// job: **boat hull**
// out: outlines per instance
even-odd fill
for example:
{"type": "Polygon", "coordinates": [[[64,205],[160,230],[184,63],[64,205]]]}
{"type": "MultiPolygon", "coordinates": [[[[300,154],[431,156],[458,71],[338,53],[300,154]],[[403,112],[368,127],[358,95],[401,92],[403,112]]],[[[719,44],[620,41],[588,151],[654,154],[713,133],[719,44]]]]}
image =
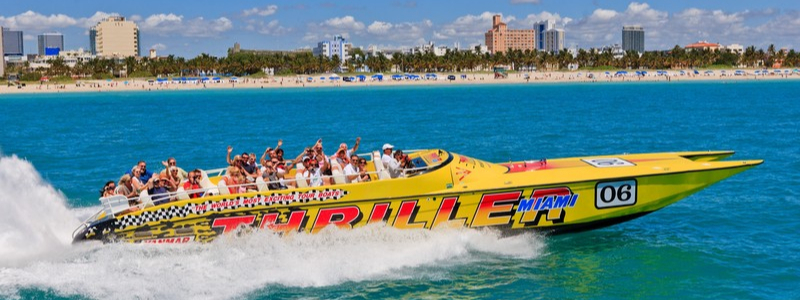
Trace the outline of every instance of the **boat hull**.
{"type": "Polygon", "coordinates": [[[368,183],[334,186],[325,188],[254,193],[210,197],[176,202],[95,222],[87,226],[74,237],[76,241],[91,240],[162,243],[208,242],[223,234],[242,231],[297,232],[315,233],[328,227],[355,228],[375,223],[403,229],[431,229],[443,226],[479,228],[489,227],[518,232],[522,230],[537,230],[555,234],[588,230],[612,225],[645,215],[667,206],[728,177],[755,166],[759,163],[729,163],[720,167],[672,172],[665,171],[637,176],[613,176],[602,179],[539,185],[533,184],[514,185],[508,180],[499,185],[503,188],[482,188],[476,182],[474,188],[458,185],[458,181],[434,192],[413,195],[407,187],[416,185],[411,179],[405,184],[389,181],[384,184],[368,183]],[[399,195],[386,198],[374,195],[399,195]]]}

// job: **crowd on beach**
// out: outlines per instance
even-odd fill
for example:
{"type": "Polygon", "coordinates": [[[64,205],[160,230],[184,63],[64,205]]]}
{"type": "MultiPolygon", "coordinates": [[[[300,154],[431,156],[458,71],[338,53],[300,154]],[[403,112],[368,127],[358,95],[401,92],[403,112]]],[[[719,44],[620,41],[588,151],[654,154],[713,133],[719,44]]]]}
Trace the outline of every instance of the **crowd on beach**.
{"type": "Polygon", "coordinates": [[[636,81],[659,82],[683,81],[722,80],[728,81],[800,79],[800,70],[779,70],[701,70],[638,71],[613,71],[585,71],[555,72],[539,71],[510,73],[504,77],[496,77],[489,73],[451,74],[440,74],[434,78],[410,74],[405,74],[399,78],[385,77],[381,80],[368,77],[364,80],[358,80],[347,82],[342,79],[333,80],[325,76],[295,76],[255,78],[246,77],[236,78],[224,78],[214,81],[205,81],[201,79],[185,78],[174,78],[154,80],[141,79],[95,80],[82,80],[74,84],[52,83],[42,82],[38,84],[30,84],[26,87],[10,86],[0,86],[0,93],[79,92],[142,91],[253,88],[268,89],[266,88],[343,87],[398,85],[449,85],[472,84],[515,84],[538,83],[579,82],[627,82],[636,81]]]}
{"type": "MultiPolygon", "coordinates": [[[[378,173],[368,171],[366,159],[356,154],[361,140],[359,136],[351,149],[346,143],[341,143],[333,155],[325,155],[322,139],[318,139],[313,146],[307,147],[292,160],[285,160],[284,155],[283,143],[280,139],[275,147],[266,147],[257,165],[255,153],[243,152],[232,157],[233,147],[228,145],[226,159],[227,167],[218,187],[227,189],[229,194],[245,193],[259,190],[258,183],[266,184],[268,190],[280,190],[307,187],[315,187],[349,183],[366,182],[381,178],[378,173]],[[293,177],[289,177],[292,167],[296,169],[293,177]],[[336,180],[335,173],[340,179],[336,180]]],[[[175,158],[171,157],[161,163],[164,168],[159,172],[154,173],[148,170],[146,161],[140,161],[116,181],[107,181],[100,191],[100,198],[123,196],[129,199],[130,211],[138,210],[140,205],[146,204],[138,198],[146,192],[155,206],[178,200],[176,193],[180,190],[185,191],[191,199],[202,197],[209,190],[202,185],[208,175],[202,169],[194,169],[188,172],[178,166],[175,158]]],[[[395,151],[393,145],[387,143],[382,146],[383,153],[379,162],[387,173],[387,178],[395,178],[404,176],[404,171],[414,167],[409,157],[400,150],[395,151]]]]}

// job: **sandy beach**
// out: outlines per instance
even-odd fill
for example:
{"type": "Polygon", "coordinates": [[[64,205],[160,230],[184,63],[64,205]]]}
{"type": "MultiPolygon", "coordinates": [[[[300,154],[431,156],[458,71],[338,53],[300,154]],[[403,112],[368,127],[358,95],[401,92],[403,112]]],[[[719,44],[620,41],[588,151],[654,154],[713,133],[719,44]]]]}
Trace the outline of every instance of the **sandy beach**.
{"type": "Polygon", "coordinates": [[[240,77],[236,80],[224,77],[218,82],[191,82],[179,83],[171,81],[156,83],[153,79],[137,78],[120,78],[112,80],[80,80],[70,83],[39,82],[25,83],[25,87],[10,85],[0,85],[0,94],[84,92],[161,91],[169,91],[215,89],[232,89],[243,88],[247,89],[349,87],[394,86],[437,86],[487,84],[593,83],[646,82],[728,81],[777,80],[793,80],[800,79],[800,74],[791,73],[756,75],[754,70],[745,70],[746,75],[734,75],[734,70],[714,70],[713,74],[688,74],[681,75],[676,71],[670,71],[670,75],[656,75],[656,71],[648,71],[648,75],[638,76],[631,71],[626,75],[615,76],[615,70],[606,75],[606,71],[544,72],[520,73],[512,73],[506,78],[495,79],[492,73],[469,73],[465,74],[447,73],[439,73],[436,79],[425,80],[425,74],[416,74],[422,78],[417,80],[391,80],[391,74],[385,75],[382,81],[371,80],[369,75],[365,81],[346,82],[342,80],[320,80],[321,77],[329,78],[330,74],[319,74],[299,76],[280,76],[265,78],[240,77]],[[456,80],[447,80],[450,75],[455,76],[456,80]]]}

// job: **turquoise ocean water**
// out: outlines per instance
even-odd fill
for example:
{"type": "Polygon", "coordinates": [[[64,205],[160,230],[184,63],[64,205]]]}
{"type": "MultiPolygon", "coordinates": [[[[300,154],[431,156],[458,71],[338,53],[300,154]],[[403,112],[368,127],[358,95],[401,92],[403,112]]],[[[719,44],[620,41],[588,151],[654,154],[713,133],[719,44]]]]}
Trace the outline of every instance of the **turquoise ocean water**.
{"type": "Polygon", "coordinates": [[[283,298],[331,299],[419,298],[504,299],[645,298],[800,299],[800,82],[757,82],[514,85],[439,87],[390,87],[62,94],[0,95],[0,298],[242,299],[283,298]],[[106,180],[115,180],[139,160],[147,161],[149,170],[160,170],[160,162],[173,155],[184,169],[223,167],[226,145],[233,145],[235,153],[262,152],[282,138],[289,158],[321,137],[329,150],[344,141],[351,145],[357,136],[362,137],[362,150],[373,150],[388,142],[402,149],[440,148],[491,161],[501,161],[626,153],[701,150],[735,150],[737,159],[765,159],[765,164],[726,180],[655,213],[606,229],[560,236],[543,236],[531,233],[507,237],[492,231],[457,229],[426,231],[374,227],[284,238],[263,234],[225,238],[208,245],[153,246],[120,244],[70,246],[70,236],[77,223],[98,208],[98,191],[106,180]]]}

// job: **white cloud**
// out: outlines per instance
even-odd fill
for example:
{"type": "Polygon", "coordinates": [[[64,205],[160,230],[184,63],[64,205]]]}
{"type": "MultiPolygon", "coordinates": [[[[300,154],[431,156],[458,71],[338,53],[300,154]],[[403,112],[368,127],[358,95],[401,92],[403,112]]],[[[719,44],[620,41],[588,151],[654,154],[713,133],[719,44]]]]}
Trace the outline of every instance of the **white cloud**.
{"type": "MultiPolygon", "coordinates": [[[[487,11],[479,15],[471,15],[471,14],[459,17],[453,22],[442,26],[438,31],[434,32],[434,37],[438,39],[451,39],[467,37],[472,38],[482,38],[484,33],[485,33],[492,28],[492,20],[493,16],[500,13],[489,12],[487,11]]],[[[503,16],[503,22],[508,23],[513,22],[517,19],[513,16],[503,16]]]]}
{"type": "Polygon", "coordinates": [[[247,21],[247,24],[244,28],[249,31],[254,31],[264,35],[271,35],[275,36],[279,35],[283,35],[293,31],[293,28],[286,28],[280,25],[278,20],[272,20],[268,22],[261,20],[251,20],[253,19],[247,21]]]}
{"type": "Polygon", "coordinates": [[[261,8],[255,7],[250,9],[244,10],[242,14],[245,16],[257,15],[260,16],[267,16],[275,14],[277,12],[278,6],[276,5],[268,5],[268,6],[261,8]]]}
{"type": "Polygon", "coordinates": [[[98,11],[91,16],[87,18],[79,18],[77,26],[84,28],[89,28],[96,25],[101,21],[106,18],[113,16],[119,16],[119,13],[109,13],[98,11]]]}
{"type": "MultiPolygon", "coordinates": [[[[429,20],[423,20],[418,22],[388,23],[390,22],[375,21],[367,27],[367,33],[372,40],[395,42],[421,44],[425,39],[433,27],[433,22],[429,20]]],[[[409,44],[409,46],[414,44],[409,44]]]]}
{"type": "Polygon", "coordinates": [[[374,22],[368,26],[367,31],[370,33],[379,35],[386,34],[394,27],[391,23],[376,21],[374,22]]]}
{"type": "Polygon", "coordinates": [[[0,16],[0,24],[5,27],[17,30],[21,30],[44,31],[55,28],[62,28],[76,25],[78,21],[72,17],[62,14],[52,14],[48,16],[30,10],[14,16],[4,17],[6,16],[0,16]]]}
{"type": "Polygon", "coordinates": [[[557,13],[551,13],[547,11],[544,11],[538,14],[530,14],[524,19],[509,24],[510,28],[524,28],[531,29],[534,23],[546,20],[554,20],[559,26],[563,26],[573,21],[573,19],[566,17],[562,17],[557,13]]]}
{"type": "Polygon", "coordinates": [[[356,21],[354,17],[350,16],[347,16],[339,18],[332,18],[327,20],[323,22],[323,25],[329,27],[336,29],[343,30],[348,30],[359,31],[364,29],[365,27],[364,23],[356,21]]]}
{"type": "Polygon", "coordinates": [[[167,49],[167,46],[161,43],[157,43],[153,45],[148,49],[153,49],[159,51],[163,51],[167,49]]]}
{"type": "Polygon", "coordinates": [[[151,33],[162,36],[174,36],[176,35],[190,37],[216,37],[225,32],[233,28],[233,22],[223,16],[217,19],[207,20],[203,17],[199,17],[194,19],[184,20],[183,15],[176,15],[172,13],[166,14],[161,13],[149,16],[139,23],[140,29],[144,32],[151,33]]]}
{"type": "Polygon", "coordinates": [[[363,22],[357,21],[354,17],[347,15],[349,16],[331,18],[319,23],[309,23],[307,26],[307,30],[302,40],[308,42],[316,42],[320,41],[320,38],[329,37],[336,35],[340,35],[346,39],[350,38],[351,34],[362,35],[366,27],[363,22]]]}

